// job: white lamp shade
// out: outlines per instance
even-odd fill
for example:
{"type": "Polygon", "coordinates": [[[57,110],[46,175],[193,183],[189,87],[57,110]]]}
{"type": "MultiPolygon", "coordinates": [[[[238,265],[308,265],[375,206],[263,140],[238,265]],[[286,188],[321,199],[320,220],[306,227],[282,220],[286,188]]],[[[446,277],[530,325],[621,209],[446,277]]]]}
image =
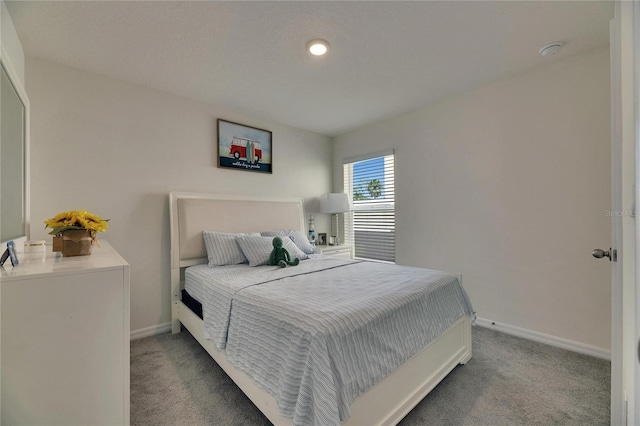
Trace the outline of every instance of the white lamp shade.
{"type": "Polygon", "coordinates": [[[320,212],[333,214],[347,212],[351,210],[351,208],[348,195],[345,193],[328,193],[320,196],[320,212]]]}

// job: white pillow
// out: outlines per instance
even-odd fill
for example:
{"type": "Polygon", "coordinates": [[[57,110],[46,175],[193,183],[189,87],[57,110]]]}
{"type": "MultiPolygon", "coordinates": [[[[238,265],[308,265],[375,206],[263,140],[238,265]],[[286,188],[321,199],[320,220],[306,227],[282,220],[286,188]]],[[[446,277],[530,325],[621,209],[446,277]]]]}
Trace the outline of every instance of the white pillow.
{"type": "Polygon", "coordinates": [[[261,236],[279,236],[281,237],[288,236],[295,244],[301,251],[307,254],[311,254],[315,252],[314,248],[308,240],[307,236],[305,235],[303,231],[295,230],[282,230],[278,231],[267,231],[261,232],[261,236]]]}
{"type": "Polygon", "coordinates": [[[247,258],[245,257],[236,239],[239,236],[255,235],[259,237],[259,233],[228,233],[208,231],[203,231],[203,237],[209,262],[207,266],[211,267],[229,265],[233,265],[247,262],[247,258]]]}
{"type": "MultiPolygon", "coordinates": [[[[248,260],[250,266],[257,266],[270,263],[269,262],[270,255],[273,249],[273,237],[265,236],[237,236],[237,241],[243,253],[248,260]]],[[[289,252],[290,258],[292,260],[297,257],[301,260],[308,259],[307,255],[297,248],[293,241],[288,238],[282,238],[284,248],[289,252]]]]}

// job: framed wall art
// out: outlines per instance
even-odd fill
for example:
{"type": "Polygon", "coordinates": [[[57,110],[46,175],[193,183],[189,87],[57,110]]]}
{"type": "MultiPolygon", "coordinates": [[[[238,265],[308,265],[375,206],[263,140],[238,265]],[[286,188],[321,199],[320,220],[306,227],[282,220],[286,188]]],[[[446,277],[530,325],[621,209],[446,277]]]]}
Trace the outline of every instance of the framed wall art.
{"type": "Polygon", "coordinates": [[[272,173],[272,132],[267,130],[260,129],[249,126],[220,119],[217,120],[218,142],[218,167],[235,169],[267,173],[272,173]]]}

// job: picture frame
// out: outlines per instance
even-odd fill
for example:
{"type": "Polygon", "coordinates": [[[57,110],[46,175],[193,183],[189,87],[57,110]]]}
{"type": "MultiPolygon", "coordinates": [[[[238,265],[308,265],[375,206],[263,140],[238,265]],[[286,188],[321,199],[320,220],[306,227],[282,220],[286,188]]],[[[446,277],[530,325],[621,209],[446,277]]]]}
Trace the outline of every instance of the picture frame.
{"type": "Polygon", "coordinates": [[[318,245],[327,245],[327,234],[325,233],[319,233],[318,236],[318,245]]]}
{"type": "Polygon", "coordinates": [[[15,246],[13,241],[9,241],[6,243],[6,247],[7,247],[5,251],[2,255],[0,259],[0,267],[3,267],[4,264],[8,257],[10,259],[12,266],[16,267],[19,263],[17,255],[15,250],[15,246]]]}
{"type": "Polygon", "coordinates": [[[218,157],[218,168],[227,168],[264,173],[272,174],[272,131],[261,129],[221,119],[217,119],[218,157]]]}

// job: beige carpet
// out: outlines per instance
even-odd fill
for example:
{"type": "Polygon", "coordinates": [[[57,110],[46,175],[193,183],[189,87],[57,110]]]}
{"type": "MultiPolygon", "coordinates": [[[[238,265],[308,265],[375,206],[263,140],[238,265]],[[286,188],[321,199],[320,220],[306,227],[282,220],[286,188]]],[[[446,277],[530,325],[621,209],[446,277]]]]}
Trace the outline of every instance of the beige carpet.
{"type": "MultiPolygon", "coordinates": [[[[610,411],[610,362],[597,359],[518,338],[480,327],[473,327],[473,358],[466,366],[459,366],[422,401],[399,425],[405,426],[424,425],[478,425],[482,426],[515,425],[609,425],[610,411]]],[[[268,421],[253,405],[199,345],[187,331],[176,335],[164,334],[131,342],[131,425],[270,425],[268,421]]]]}

